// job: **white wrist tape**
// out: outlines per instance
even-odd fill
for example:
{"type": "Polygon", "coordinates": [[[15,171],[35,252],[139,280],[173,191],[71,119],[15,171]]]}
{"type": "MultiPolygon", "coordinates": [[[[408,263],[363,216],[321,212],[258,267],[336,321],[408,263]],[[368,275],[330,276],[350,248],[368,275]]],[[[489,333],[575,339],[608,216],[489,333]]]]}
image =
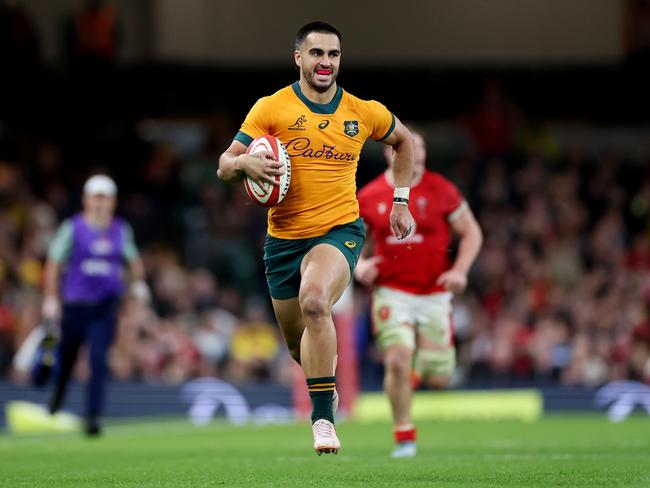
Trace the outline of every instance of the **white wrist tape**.
{"type": "Polygon", "coordinates": [[[409,196],[410,188],[406,187],[402,187],[400,188],[395,188],[394,191],[393,203],[396,204],[403,205],[407,206],[409,202],[409,196]]]}
{"type": "Polygon", "coordinates": [[[394,188],[394,198],[403,198],[408,200],[409,199],[410,189],[409,187],[403,187],[397,188],[398,187],[394,188]]]}

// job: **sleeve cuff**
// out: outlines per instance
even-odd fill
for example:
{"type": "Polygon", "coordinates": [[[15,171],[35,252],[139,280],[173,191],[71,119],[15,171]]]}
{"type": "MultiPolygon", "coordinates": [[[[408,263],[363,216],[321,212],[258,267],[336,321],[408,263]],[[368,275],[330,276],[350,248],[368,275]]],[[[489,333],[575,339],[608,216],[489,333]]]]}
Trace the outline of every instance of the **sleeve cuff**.
{"type": "Polygon", "coordinates": [[[235,140],[245,145],[245,146],[249,146],[250,144],[253,140],[253,138],[241,131],[240,130],[234,138],[234,140],[235,140]]]}
{"type": "Polygon", "coordinates": [[[384,136],[377,140],[379,142],[383,141],[391,135],[395,127],[395,118],[394,114],[391,113],[391,124],[388,130],[384,136]]]}
{"type": "Polygon", "coordinates": [[[463,201],[455,210],[450,213],[448,217],[448,221],[450,222],[458,218],[468,207],[467,201],[463,201]]]}

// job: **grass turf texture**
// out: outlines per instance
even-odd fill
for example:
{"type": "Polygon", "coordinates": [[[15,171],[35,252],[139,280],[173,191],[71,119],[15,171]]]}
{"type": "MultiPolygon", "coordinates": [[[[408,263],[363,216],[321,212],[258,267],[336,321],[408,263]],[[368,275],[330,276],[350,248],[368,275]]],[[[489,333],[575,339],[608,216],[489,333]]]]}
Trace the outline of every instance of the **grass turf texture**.
{"type": "Polygon", "coordinates": [[[20,436],[0,435],[0,487],[68,487],[81,486],[140,487],[242,486],[407,487],[427,486],[474,487],[605,487],[650,487],[650,418],[634,417],[621,424],[609,424],[602,416],[547,417],[536,423],[502,422],[432,422],[419,424],[419,453],[415,459],[388,459],[392,443],[389,424],[340,423],[338,430],[343,445],[341,454],[317,456],[311,448],[311,433],[308,425],[256,426],[234,427],[218,422],[204,428],[194,427],[183,421],[172,421],[109,425],[103,438],[87,439],[77,435],[20,436]]]}

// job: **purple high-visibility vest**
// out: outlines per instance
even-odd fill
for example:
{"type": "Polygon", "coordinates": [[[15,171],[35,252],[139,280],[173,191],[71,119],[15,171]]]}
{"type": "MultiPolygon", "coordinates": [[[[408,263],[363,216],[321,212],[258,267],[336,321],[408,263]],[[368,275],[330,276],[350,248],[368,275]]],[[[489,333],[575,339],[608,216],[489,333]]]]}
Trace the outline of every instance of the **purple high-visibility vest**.
{"type": "Polygon", "coordinates": [[[125,222],[121,219],[115,216],[107,228],[97,228],[89,225],[79,213],[73,219],[72,246],[62,282],[62,293],[64,303],[92,303],[120,296],[124,291],[123,277],[124,255],[124,242],[125,222]]]}

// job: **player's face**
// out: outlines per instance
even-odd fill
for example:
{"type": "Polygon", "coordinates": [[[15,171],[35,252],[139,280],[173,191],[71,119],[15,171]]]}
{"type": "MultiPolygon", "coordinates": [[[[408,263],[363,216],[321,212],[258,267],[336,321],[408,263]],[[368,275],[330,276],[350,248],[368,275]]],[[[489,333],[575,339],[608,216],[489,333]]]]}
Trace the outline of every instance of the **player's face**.
{"type": "Polygon", "coordinates": [[[313,32],[307,36],[298,50],[294,53],[295,61],[301,72],[301,79],[303,79],[315,90],[321,93],[325,92],[335,83],[339,69],[341,52],[339,38],[334,34],[313,32]]]}
{"type": "Polygon", "coordinates": [[[96,220],[102,222],[109,220],[112,216],[116,205],[116,197],[100,194],[88,195],[84,196],[84,210],[96,220]]]}

